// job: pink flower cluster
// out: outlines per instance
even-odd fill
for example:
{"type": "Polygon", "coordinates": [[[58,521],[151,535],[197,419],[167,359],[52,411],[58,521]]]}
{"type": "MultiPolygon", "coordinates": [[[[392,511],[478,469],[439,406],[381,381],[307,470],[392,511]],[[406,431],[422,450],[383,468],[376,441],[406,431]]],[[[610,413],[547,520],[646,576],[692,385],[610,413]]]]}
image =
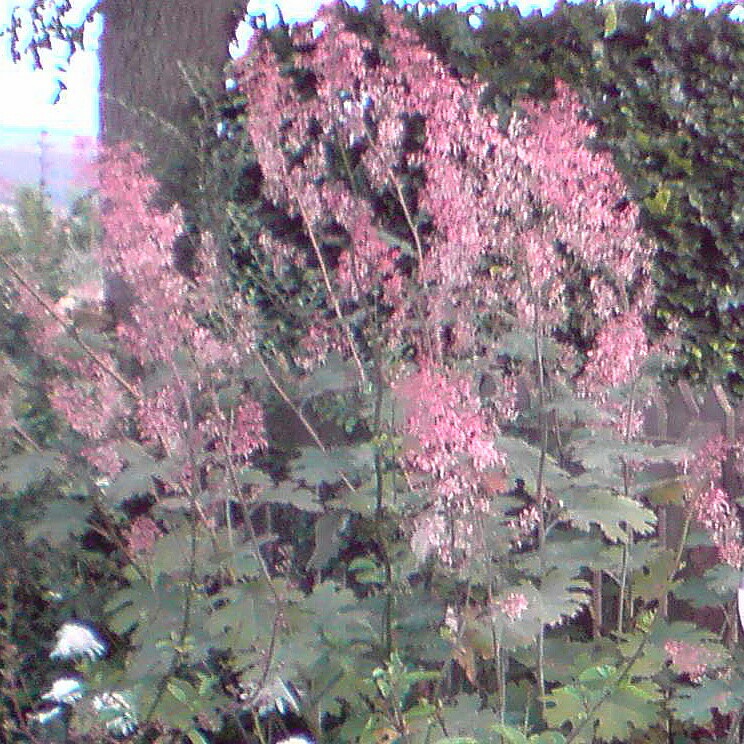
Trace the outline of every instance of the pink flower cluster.
{"type": "Polygon", "coordinates": [[[132,523],[127,536],[127,547],[132,555],[137,556],[150,553],[153,549],[162,532],[160,528],[151,518],[144,516],[138,516],[132,523]]]}
{"type": "Polygon", "coordinates": [[[489,425],[477,396],[473,394],[469,380],[463,376],[442,374],[424,363],[419,371],[403,379],[395,385],[396,396],[404,404],[405,414],[403,429],[405,440],[405,460],[412,469],[437,477],[438,489],[442,496],[456,496],[475,487],[478,482],[474,475],[504,463],[492,441],[498,430],[489,425]]]}
{"type": "Polygon", "coordinates": [[[184,228],[179,210],[163,211],[155,205],[158,187],[141,156],[122,146],[103,151],[97,164],[103,235],[96,255],[102,274],[125,288],[124,302],[113,316],[107,312],[100,282],[86,282],[55,302],[29,281],[16,281],[20,309],[32,322],[31,332],[39,352],[53,358],[61,372],[50,386],[50,402],[70,426],[89,441],[81,452],[102,473],[111,478],[128,465],[119,445],[133,435],[154,454],[174,457],[174,485],[186,483],[189,464],[229,458],[242,462],[265,444],[262,410],[248,392],[241,367],[254,342],[252,316],[242,300],[225,285],[225,273],[219,270],[217,245],[206,235],[195,249],[195,273],[188,277],[175,268],[174,247],[184,228]],[[219,334],[197,318],[218,317],[223,325],[219,334]],[[222,424],[205,435],[208,420],[222,424]],[[223,390],[236,388],[243,393],[226,395],[223,390]]]}
{"type": "Polygon", "coordinates": [[[496,601],[496,606],[509,620],[513,622],[520,619],[529,606],[529,602],[523,593],[517,592],[509,592],[501,599],[496,601]]]}
{"type": "Polygon", "coordinates": [[[481,544],[477,527],[479,513],[489,512],[492,494],[484,477],[485,471],[503,466],[503,459],[493,442],[497,429],[489,423],[466,378],[438,372],[425,363],[418,371],[395,384],[394,391],[405,412],[402,428],[404,446],[403,461],[412,483],[430,489],[434,496],[434,503],[415,518],[412,540],[412,550],[421,560],[434,551],[446,565],[473,555],[481,544]]]}
{"type": "Polygon", "coordinates": [[[607,320],[597,335],[594,347],[587,353],[588,359],[579,382],[581,388],[586,392],[601,395],[611,389],[625,385],[639,375],[640,369],[649,352],[649,345],[640,312],[634,311],[623,313],[607,320]]]}
{"type": "MultiPolygon", "coordinates": [[[[316,36],[310,23],[291,28],[295,67],[313,75],[312,90],[298,90],[293,77],[279,66],[268,39],[256,36],[247,55],[238,63],[238,75],[246,100],[247,125],[261,166],[267,196],[304,221],[307,230],[316,237],[329,226],[344,227],[347,241],[329,285],[339,307],[362,302],[367,297],[383,298],[387,308],[386,340],[392,344],[403,340],[434,359],[472,354],[480,316],[497,308],[509,312],[521,322],[547,333],[566,320],[565,285],[578,265],[589,275],[590,316],[614,324],[596,344],[592,384],[609,377],[625,379],[641,362],[646,344],[639,318],[651,299],[649,272],[651,247],[637,228],[637,208],[623,199],[625,189],[608,153],[591,149],[594,127],[581,118],[581,103],[563,82],[556,82],[556,98],[547,106],[522,101],[525,119],[514,119],[505,133],[497,114],[479,105],[486,84],[477,78],[456,78],[404,23],[405,14],[390,4],[381,9],[387,35],[374,41],[346,28],[344,6],[332,3],[318,14],[324,30],[316,36]],[[329,176],[327,156],[329,149],[354,148],[373,192],[395,198],[407,219],[410,235],[398,245],[382,233],[384,218],[372,211],[369,197],[353,183],[357,176],[329,176]],[[423,135],[418,146],[409,147],[411,123],[419,122],[423,135]],[[622,342],[613,359],[607,357],[613,331],[622,342]],[[425,185],[411,190],[410,176],[421,171],[425,185]]],[[[262,238],[277,271],[283,261],[308,265],[308,256],[271,238],[262,238]]]]}
{"type": "Polygon", "coordinates": [[[168,455],[186,459],[187,451],[197,452],[207,444],[201,436],[210,421],[221,420],[222,426],[209,432],[212,444],[243,459],[265,445],[262,413],[257,403],[246,393],[228,412],[216,404],[221,386],[240,378],[240,365],[254,340],[250,314],[221,282],[216,244],[207,234],[196,248],[195,276],[188,278],[174,266],[174,246],[183,229],[181,216],[176,208],[165,214],[153,205],[158,183],[147,173],[145,159],[126,148],[114,148],[103,155],[99,166],[104,236],[100,251],[103,269],[125,283],[131,296],[130,318],[116,327],[119,342],[141,365],[143,372],[136,404],[136,421],[142,438],[168,455]],[[197,321],[197,316],[218,312],[233,335],[219,335],[197,321]]]}
{"type": "Polygon", "coordinates": [[[736,506],[728,494],[721,488],[711,483],[708,488],[698,495],[694,502],[694,515],[699,524],[709,533],[722,561],[738,569],[744,568],[744,546],[742,542],[742,529],[736,506]]]}
{"type": "Polygon", "coordinates": [[[715,664],[716,656],[712,651],[704,646],[676,640],[667,640],[664,645],[665,650],[668,655],[672,665],[680,674],[687,675],[692,683],[697,683],[702,681],[710,665],[715,664]]]}
{"type": "Polygon", "coordinates": [[[727,492],[717,484],[721,482],[723,475],[723,465],[732,452],[737,453],[739,446],[729,441],[723,435],[716,435],[708,439],[698,448],[693,457],[683,463],[683,469],[689,480],[688,494],[692,501],[693,515],[697,521],[709,534],[713,543],[717,549],[720,560],[738,569],[744,568],[744,546],[741,522],[735,502],[727,492]]]}

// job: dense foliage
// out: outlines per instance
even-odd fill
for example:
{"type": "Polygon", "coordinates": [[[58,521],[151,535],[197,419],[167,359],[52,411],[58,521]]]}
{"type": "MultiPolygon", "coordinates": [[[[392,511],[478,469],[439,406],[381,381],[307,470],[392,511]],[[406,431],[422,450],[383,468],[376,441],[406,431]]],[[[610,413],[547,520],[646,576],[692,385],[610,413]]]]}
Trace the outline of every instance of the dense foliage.
{"type": "MultiPolygon", "coordinates": [[[[235,72],[238,92],[198,145],[201,173],[187,213],[165,207],[142,155],[122,147],[101,154],[96,219],[81,208],[60,222],[31,194],[0,232],[4,301],[0,420],[4,433],[1,480],[4,594],[0,600],[0,719],[9,740],[275,741],[297,720],[320,741],[646,741],[737,732],[744,694],[732,602],[744,556],[737,504],[724,487],[741,461],[741,443],[705,431],[685,443],[661,440],[645,415],[660,389],[673,338],[648,336],[645,323],[654,310],[654,241],[640,229],[641,213],[570,86],[552,78],[541,102],[512,87],[496,109],[484,105],[495,89],[483,76],[458,75],[421,42],[412,20],[391,6],[374,5],[362,13],[333,5],[310,24],[258,34],[235,72]],[[719,615],[697,627],[690,606],[720,606],[719,615]],[[695,575],[685,565],[703,549],[712,559],[695,575]]],[[[441,10],[428,26],[462,18],[441,10]]],[[[618,32],[603,14],[603,40],[618,32]]],[[[480,54],[466,47],[462,65],[480,54]]]]}
{"type": "Polygon", "coordinates": [[[469,16],[445,8],[426,14],[417,22],[426,43],[463,76],[476,72],[492,84],[488,94],[503,110],[522,94],[550,95],[556,76],[573,84],[599,127],[599,140],[612,151],[615,163],[629,187],[629,196],[642,207],[643,225],[659,246],[656,262],[658,288],[656,322],[662,328],[675,321],[682,321],[683,352],[678,363],[686,376],[699,381],[718,374],[737,395],[742,393],[741,273],[742,217],[744,74],[744,29],[728,16],[735,5],[722,3],[713,13],[680,3],[671,16],[656,11],[652,4],[615,2],[604,4],[559,5],[549,16],[521,16],[515,8],[501,7],[476,13],[478,30],[470,29],[469,16]]]}

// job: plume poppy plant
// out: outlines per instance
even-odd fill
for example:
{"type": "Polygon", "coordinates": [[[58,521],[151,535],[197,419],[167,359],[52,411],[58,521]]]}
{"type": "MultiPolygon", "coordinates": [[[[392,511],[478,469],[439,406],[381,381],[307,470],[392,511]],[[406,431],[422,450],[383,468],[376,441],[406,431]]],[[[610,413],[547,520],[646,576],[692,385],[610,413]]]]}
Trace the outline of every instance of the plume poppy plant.
{"type": "MultiPolygon", "coordinates": [[[[52,369],[48,400],[66,425],[71,462],[88,461],[96,527],[107,534],[123,568],[104,610],[112,631],[123,636],[121,674],[103,669],[92,704],[112,736],[151,735],[162,726],[197,741],[217,708],[258,721],[302,714],[306,688],[323,722],[342,714],[340,739],[382,735],[414,741],[471,732],[472,722],[524,739],[533,723],[543,738],[626,740],[639,705],[652,728],[684,700],[676,686],[707,683],[716,673],[717,656],[696,634],[662,633],[664,598],[679,569],[650,508],[655,471],[639,473],[647,459],[668,471],[670,448],[643,441],[643,412],[651,347],[643,321],[654,295],[649,273],[653,248],[637,227],[638,208],[612,209],[625,192],[608,153],[600,151],[577,95],[559,80],[549,102],[519,101],[508,118],[483,105],[486,81],[457,75],[422,43],[400,9],[374,5],[366,17],[339,4],[322,9],[318,22],[256,35],[237,69],[246,130],[258,168],[255,204],[229,205],[229,233],[188,233],[180,210],[163,208],[142,155],[121,146],[104,152],[100,161],[101,243],[95,246],[99,282],[59,298],[17,275],[19,307],[27,311],[29,336],[52,369]],[[94,328],[78,326],[79,311],[103,310],[104,277],[122,291],[123,306],[94,328]],[[603,636],[611,614],[621,645],[603,636]],[[301,433],[283,431],[288,416],[300,423],[301,433]],[[601,607],[603,588],[611,584],[613,601],[601,607]],[[524,730],[507,731],[509,720],[525,720],[524,730]],[[277,417],[264,426],[264,401],[277,417]]],[[[741,540],[735,505],[720,485],[728,445],[712,440],[690,464],[686,514],[705,527],[721,559],[737,566],[741,540]]],[[[55,658],[91,658],[99,653],[91,628],[75,624],[58,637],[55,658]]],[[[76,695],[73,683],[52,688],[50,702],[76,695]]]]}
{"type": "MultiPolygon", "coordinates": [[[[494,328],[535,336],[537,349],[573,325],[589,350],[580,380],[587,392],[599,395],[634,378],[649,350],[642,318],[651,301],[650,262],[654,248],[638,229],[638,208],[610,209],[626,192],[609,154],[591,147],[596,129],[581,116],[581,103],[565,83],[556,80],[555,97],[547,105],[524,101],[505,127],[496,112],[480,104],[487,84],[478,78],[455,77],[404,22],[404,14],[388,4],[379,10],[386,34],[377,36],[354,32],[346,22],[349,11],[337,3],[321,10],[322,27],[301,24],[286,30],[292,49],[291,68],[276,56],[269,34],[256,35],[236,71],[246,102],[246,123],[260,168],[265,197],[301,224],[310,244],[304,248],[263,232],[260,246],[281,277],[280,264],[318,277],[311,293],[324,304],[305,329],[304,349],[316,354],[315,367],[325,362],[329,346],[355,361],[363,379],[371,363],[370,347],[395,358],[407,353],[416,363],[406,373],[394,365],[377,371],[383,380],[390,380],[404,411],[399,427],[405,445],[401,460],[415,488],[427,481],[432,497],[411,523],[412,546],[420,557],[438,551],[452,560],[452,541],[473,544],[479,514],[487,514],[492,493],[484,485],[484,472],[504,466],[494,441],[514,410],[515,379],[498,364],[494,328]],[[468,387],[465,359],[488,365],[500,391],[487,410],[468,387]],[[322,247],[331,235],[339,250],[332,262],[322,247]],[[569,293],[581,300],[569,306],[569,293]]],[[[550,372],[571,383],[568,363],[550,372]]],[[[563,357],[581,367],[579,357],[564,343],[563,357]]],[[[303,357],[297,363],[312,370],[313,361],[303,357]]]]}

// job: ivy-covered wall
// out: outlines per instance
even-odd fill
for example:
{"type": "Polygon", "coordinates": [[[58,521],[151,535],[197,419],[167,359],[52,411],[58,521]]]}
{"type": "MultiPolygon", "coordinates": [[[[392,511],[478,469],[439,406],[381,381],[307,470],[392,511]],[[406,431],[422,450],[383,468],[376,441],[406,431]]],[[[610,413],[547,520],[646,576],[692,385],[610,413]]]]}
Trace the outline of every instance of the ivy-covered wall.
{"type": "Polygon", "coordinates": [[[744,355],[743,338],[744,278],[740,272],[744,226],[744,27],[727,16],[732,6],[722,5],[717,12],[707,14],[696,8],[679,9],[670,17],[654,11],[651,4],[611,2],[603,6],[562,4],[548,16],[521,16],[518,10],[509,7],[466,14],[447,9],[425,14],[417,23],[424,40],[464,76],[477,72],[491,82],[493,102],[505,112],[517,95],[550,96],[555,77],[568,81],[581,95],[600,131],[598,145],[610,148],[635,200],[641,204],[643,225],[658,242],[657,279],[661,292],[653,317],[661,328],[681,320],[685,349],[681,371],[695,381],[723,373],[731,390],[744,393],[744,355]]]}

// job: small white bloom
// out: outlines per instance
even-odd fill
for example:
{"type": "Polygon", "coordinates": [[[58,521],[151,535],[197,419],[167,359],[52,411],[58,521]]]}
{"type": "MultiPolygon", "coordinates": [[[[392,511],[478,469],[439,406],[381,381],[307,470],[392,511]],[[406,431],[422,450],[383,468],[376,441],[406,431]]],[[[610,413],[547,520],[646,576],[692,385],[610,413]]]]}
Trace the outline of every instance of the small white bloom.
{"type": "Polygon", "coordinates": [[[483,24],[483,19],[479,15],[475,13],[471,13],[468,17],[469,24],[472,28],[476,30],[480,28],[483,24]]]}
{"type": "Polygon", "coordinates": [[[60,703],[70,704],[82,697],[83,689],[79,680],[68,677],[61,677],[54,682],[50,690],[42,695],[42,699],[60,703]]]}
{"type": "Polygon", "coordinates": [[[137,727],[137,721],[132,704],[125,693],[111,692],[106,692],[94,697],[92,702],[94,708],[104,722],[108,731],[117,736],[127,736],[134,732],[137,727]]]}
{"type": "Polygon", "coordinates": [[[58,717],[63,712],[63,708],[60,704],[50,709],[37,712],[33,716],[37,721],[43,725],[48,723],[58,717]]]}
{"type": "Polygon", "coordinates": [[[275,744],[315,744],[314,739],[304,736],[300,735],[296,735],[288,738],[280,740],[275,744]]]}
{"type": "Polygon", "coordinates": [[[106,650],[103,642],[94,631],[82,624],[74,622],[67,622],[57,631],[55,647],[50,654],[50,658],[69,658],[81,656],[88,656],[91,660],[101,656],[106,650]]]}
{"type": "Polygon", "coordinates": [[[281,715],[292,711],[299,713],[300,708],[299,693],[295,691],[294,686],[290,687],[280,677],[276,677],[273,681],[266,685],[258,696],[255,702],[257,703],[259,716],[263,716],[268,715],[275,710],[281,715]]]}

